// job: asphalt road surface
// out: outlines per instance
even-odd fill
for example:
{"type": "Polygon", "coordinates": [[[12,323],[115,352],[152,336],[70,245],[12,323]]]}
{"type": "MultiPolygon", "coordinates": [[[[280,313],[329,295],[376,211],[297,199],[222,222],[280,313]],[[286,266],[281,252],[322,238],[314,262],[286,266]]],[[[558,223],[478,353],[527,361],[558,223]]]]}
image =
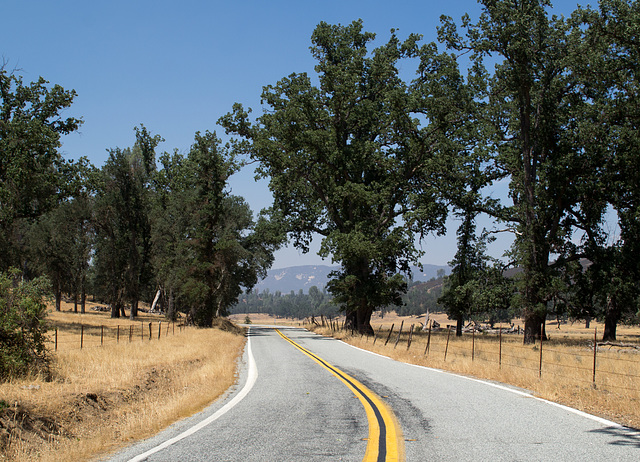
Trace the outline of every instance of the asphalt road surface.
{"type": "Polygon", "coordinates": [[[640,461],[640,432],[533,397],[523,390],[402,363],[351,347],[342,342],[321,337],[302,329],[251,326],[237,384],[223,397],[203,412],[176,424],[152,438],[132,446],[114,456],[111,461],[356,461],[367,460],[450,461],[640,461]]]}

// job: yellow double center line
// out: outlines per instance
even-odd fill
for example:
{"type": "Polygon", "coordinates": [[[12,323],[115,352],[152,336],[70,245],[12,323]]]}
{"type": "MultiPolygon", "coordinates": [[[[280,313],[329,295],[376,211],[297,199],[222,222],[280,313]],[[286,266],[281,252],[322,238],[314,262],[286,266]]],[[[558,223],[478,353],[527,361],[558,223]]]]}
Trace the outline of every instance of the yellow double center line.
{"type": "Polygon", "coordinates": [[[279,330],[275,329],[281,337],[313,359],[340,379],[356,396],[364,406],[369,424],[369,438],[363,462],[403,461],[405,460],[404,443],[400,426],[392,410],[383,402],[381,398],[359,382],[301,346],[286,336],[279,330]]]}

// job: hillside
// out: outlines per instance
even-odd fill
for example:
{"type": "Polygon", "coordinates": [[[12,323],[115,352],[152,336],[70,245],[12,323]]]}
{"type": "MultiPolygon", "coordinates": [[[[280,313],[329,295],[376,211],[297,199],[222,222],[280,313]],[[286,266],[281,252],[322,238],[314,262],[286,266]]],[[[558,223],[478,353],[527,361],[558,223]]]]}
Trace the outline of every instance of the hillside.
{"type": "MultiPolygon", "coordinates": [[[[310,287],[315,286],[321,289],[326,286],[328,279],[328,274],[339,267],[326,265],[307,265],[273,269],[270,270],[266,278],[258,283],[255,288],[261,292],[267,289],[272,293],[278,291],[284,293],[303,291],[307,293],[310,287]]],[[[447,266],[425,264],[422,271],[417,267],[412,268],[413,281],[427,281],[436,277],[439,270],[444,270],[446,275],[450,273],[450,268],[447,266]]]]}

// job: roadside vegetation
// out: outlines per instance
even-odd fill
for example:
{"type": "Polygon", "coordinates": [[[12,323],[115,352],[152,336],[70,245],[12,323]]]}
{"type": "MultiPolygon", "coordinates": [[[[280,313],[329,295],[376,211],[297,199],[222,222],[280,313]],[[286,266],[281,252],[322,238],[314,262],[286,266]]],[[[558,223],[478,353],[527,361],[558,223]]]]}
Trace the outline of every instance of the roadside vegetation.
{"type": "Polygon", "coordinates": [[[48,345],[53,351],[53,333],[58,327],[59,349],[51,358],[50,378],[35,373],[0,383],[0,460],[42,461],[87,460],[114,450],[128,443],[153,435],[170,424],[201,410],[223,394],[236,381],[236,366],[245,342],[243,331],[227,321],[215,329],[202,329],[194,327],[179,327],[158,339],[155,327],[165,316],[141,313],[137,322],[110,319],[109,313],[89,311],[82,316],[70,311],[72,305],[63,302],[63,312],[51,312],[49,319],[52,327],[48,345]],[[118,324],[124,333],[118,344],[114,335],[100,345],[100,326],[114,330],[118,324]],[[154,324],[153,338],[141,340],[139,333],[141,324],[154,324]],[[79,336],[80,324],[88,331],[85,346],[80,350],[79,336]],[[137,334],[130,344],[127,334],[130,325],[134,325],[137,334]]]}

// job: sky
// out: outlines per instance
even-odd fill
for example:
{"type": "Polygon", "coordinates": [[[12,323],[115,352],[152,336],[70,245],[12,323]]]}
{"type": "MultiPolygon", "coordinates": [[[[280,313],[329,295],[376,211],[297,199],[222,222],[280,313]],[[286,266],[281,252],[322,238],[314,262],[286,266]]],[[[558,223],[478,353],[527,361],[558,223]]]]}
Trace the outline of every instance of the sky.
{"type": "MultiPolygon", "coordinates": [[[[376,33],[381,42],[386,41],[393,27],[401,39],[412,33],[422,34],[426,43],[435,40],[440,15],[448,15],[457,20],[466,12],[475,20],[482,11],[475,0],[431,1],[379,0],[306,2],[285,0],[260,1],[128,0],[94,1],[0,0],[3,19],[0,29],[0,58],[27,83],[42,78],[78,93],[73,105],[64,112],[65,116],[81,117],[84,122],[79,131],[63,137],[62,155],[69,160],[86,156],[98,168],[104,164],[110,148],[127,148],[135,143],[134,127],[142,124],[165,139],[156,152],[188,152],[197,131],[214,131],[225,140],[224,130],[215,123],[238,102],[261,114],[260,95],[263,87],[295,72],[314,73],[314,61],[309,51],[311,33],[319,22],[344,25],[362,18],[365,30],[376,33]]],[[[231,177],[231,193],[244,197],[255,212],[271,204],[267,181],[255,182],[252,170],[247,168],[231,177]]],[[[447,236],[428,237],[420,246],[427,254],[420,260],[424,263],[443,265],[452,259],[456,250],[456,220],[449,220],[447,236]]],[[[320,243],[316,239],[310,253],[304,255],[290,246],[277,252],[274,268],[312,264],[333,264],[315,255],[320,243]]],[[[576,7],[577,1],[555,0],[553,13],[568,16],[576,7]]],[[[511,239],[502,237],[488,249],[497,258],[510,245],[511,239]]],[[[492,193],[497,197],[506,194],[503,184],[492,193]]],[[[493,226],[488,220],[481,220],[479,228],[493,226]]]]}

